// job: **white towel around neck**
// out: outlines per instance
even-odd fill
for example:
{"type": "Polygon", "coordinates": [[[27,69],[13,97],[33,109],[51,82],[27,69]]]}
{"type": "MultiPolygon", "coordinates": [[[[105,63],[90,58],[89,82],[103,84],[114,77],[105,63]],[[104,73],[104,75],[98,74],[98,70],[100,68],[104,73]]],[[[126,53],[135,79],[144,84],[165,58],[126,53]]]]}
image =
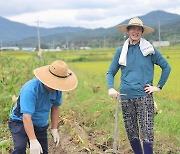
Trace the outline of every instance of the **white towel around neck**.
{"type": "MultiPolygon", "coordinates": [[[[140,44],[139,44],[141,52],[142,52],[143,56],[146,56],[150,54],[154,54],[155,52],[153,47],[151,43],[143,38],[140,39],[140,44]]],[[[122,65],[126,66],[126,59],[128,58],[126,58],[128,50],[129,41],[129,37],[125,42],[122,48],[122,49],[119,60],[119,64],[122,65]]]]}

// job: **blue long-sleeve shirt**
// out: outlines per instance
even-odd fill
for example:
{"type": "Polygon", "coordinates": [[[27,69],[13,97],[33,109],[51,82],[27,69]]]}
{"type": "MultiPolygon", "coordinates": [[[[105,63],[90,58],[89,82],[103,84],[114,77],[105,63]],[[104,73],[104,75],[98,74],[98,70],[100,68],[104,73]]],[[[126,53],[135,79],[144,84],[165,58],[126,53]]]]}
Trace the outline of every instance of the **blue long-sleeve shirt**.
{"type": "Polygon", "coordinates": [[[162,88],[166,82],[170,73],[171,68],[170,67],[170,66],[166,60],[156,48],[154,48],[155,52],[155,54],[146,56],[143,56],[142,52],[140,50],[139,43],[136,43],[138,44],[128,46],[127,59],[127,66],[120,65],[118,62],[123,47],[119,47],[116,52],[107,73],[107,80],[108,88],[114,88],[114,77],[120,68],[122,70],[121,71],[120,93],[125,94],[127,94],[127,96],[122,96],[122,99],[126,99],[137,98],[142,97],[147,95],[144,91],[145,85],[148,84],[152,85],[153,83],[154,69],[154,64],[158,65],[160,66],[162,70],[160,79],[158,83],[158,86],[162,88]]]}

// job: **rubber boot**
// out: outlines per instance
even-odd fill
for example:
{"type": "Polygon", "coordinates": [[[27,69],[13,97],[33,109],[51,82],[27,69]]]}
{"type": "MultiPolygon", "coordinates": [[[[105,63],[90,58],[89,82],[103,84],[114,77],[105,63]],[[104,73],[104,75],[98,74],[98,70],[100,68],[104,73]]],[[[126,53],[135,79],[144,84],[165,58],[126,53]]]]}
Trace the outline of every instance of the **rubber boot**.
{"type": "Polygon", "coordinates": [[[141,144],[139,139],[132,139],[134,140],[130,141],[131,146],[135,154],[143,154],[141,144]]]}
{"type": "Polygon", "coordinates": [[[149,142],[143,142],[144,152],[144,154],[153,154],[153,144],[149,142]]]}

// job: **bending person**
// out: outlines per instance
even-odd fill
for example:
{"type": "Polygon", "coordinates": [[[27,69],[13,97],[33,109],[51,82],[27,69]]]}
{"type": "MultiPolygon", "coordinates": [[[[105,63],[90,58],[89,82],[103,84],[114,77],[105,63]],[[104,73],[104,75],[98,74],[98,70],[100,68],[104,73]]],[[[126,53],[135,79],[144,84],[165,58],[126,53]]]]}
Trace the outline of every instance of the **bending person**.
{"type": "Polygon", "coordinates": [[[48,145],[47,134],[48,122],[49,114],[51,114],[51,133],[53,137],[54,141],[58,145],[60,139],[58,132],[59,108],[62,102],[62,91],[68,91],[76,88],[78,82],[76,76],[68,67],[66,63],[60,60],[56,60],[50,65],[43,66],[34,70],[34,75],[35,73],[36,78],[31,80],[24,84],[20,92],[16,105],[14,106],[10,117],[9,126],[13,139],[14,145],[14,149],[12,154],[26,154],[26,148],[28,141],[30,145],[30,154],[41,154],[39,153],[48,154],[48,145]]]}

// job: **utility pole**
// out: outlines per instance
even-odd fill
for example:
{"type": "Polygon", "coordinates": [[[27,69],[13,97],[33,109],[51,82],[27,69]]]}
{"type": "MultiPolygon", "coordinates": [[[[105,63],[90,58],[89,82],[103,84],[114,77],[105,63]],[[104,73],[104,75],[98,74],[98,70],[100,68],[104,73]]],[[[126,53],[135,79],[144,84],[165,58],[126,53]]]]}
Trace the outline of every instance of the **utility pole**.
{"type": "Polygon", "coordinates": [[[159,40],[159,46],[161,46],[161,36],[160,32],[161,34],[160,27],[160,20],[158,23],[158,28],[159,40]]]}
{"type": "Polygon", "coordinates": [[[38,56],[40,62],[42,59],[42,52],[40,44],[40,37],[39,24],[43,22],[40,21],[38,20],[36,21],[37,25],[37,30],[38,44],[38,56]]]}
{"type": "Polygon", "coordinates": [[[1,40],[1,53],[2,51],[2,38],[1,40]]]}
{"type": "Polygon", "coordinates": [[[104,35],[104,51],[106,47],[106,37],[104,35]]]}
{"type": "Polygon", "coordinates": [[[66,50],[70,49],[69,48],[69,45],[68,36],[66,36],[66,50]]]}

